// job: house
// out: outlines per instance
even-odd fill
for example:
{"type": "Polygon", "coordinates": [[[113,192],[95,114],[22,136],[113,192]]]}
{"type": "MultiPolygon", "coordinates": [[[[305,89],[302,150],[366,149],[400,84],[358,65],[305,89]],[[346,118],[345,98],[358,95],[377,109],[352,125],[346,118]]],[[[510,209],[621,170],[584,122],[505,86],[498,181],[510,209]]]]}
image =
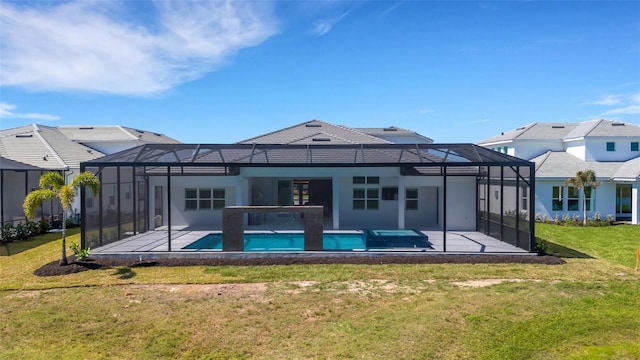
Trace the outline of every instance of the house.
{"type": "MultiPolygon", "coordinates": [[[[161,134],[119,126],[59,126],[55,127],[35,124],[0,130],[0,204],[1,222],[19,222],[25,219],[22,209],[22,204],[27,194],[34,189],[39,187],[39,178],[46,171],[62,171],[69,182],[80,170],[80,163],[91,160],[132,147],[147,143],[178,143],[178,141],[161,134]]],[[[48,217],[62,214],[59,205],[48,203],[43,205],[37,213],[37,217],[48,217]]],[[[80,204],[78,200],[73,206],[74,212],[79,214],[80,204]]]]}
{"type": "Polygon", "coordinates": [[[634,124],[610,120],[601,119],[575,123],[534,123],[517,128],[478,142],[482,146],[495,151],[531,161],[536,164],[536,187],[535,212],[537,217],[550,219],[555,217],[570,216],[583,216],[582,196],[577,189],[563,185],[565,180],[576,175],[577,171],[590,169],[595,171],[601,186],[586,191],[587,217],[605,217],[609,216],[618,221],[629,221],[634,224],[640,223],[640,201],[638,191],[640,180],[640,126],[634,124]]]}
{"type": "MultiPolygon", "coordinates": [[[[321,206],[324,229],[428,229],[441,231],[445,239],[449,231],[470,231],[482,233],[529,251],[533,250],[533,225],[527,209],[532,208],[535,173],[533,163],[470,144],[435,144],[427,137],[395,127],[384,129],[356,129],[313,120],[232,144],[147,144],[81,163],[81,170],[94,172],[101,178],[102,188],[97,198],[85,191],[82,196],[83,244],[93,249],[148,232],[162,232],[169,241],[169,252],[174,231],[190,228],[222,229],[224,208],[235,206],[321,206]]],[[[268,217],[248,215],[244,224],[247,229],[281,226],[287,228],[298,226],[300,219],[275,212],[268,217]]]]}

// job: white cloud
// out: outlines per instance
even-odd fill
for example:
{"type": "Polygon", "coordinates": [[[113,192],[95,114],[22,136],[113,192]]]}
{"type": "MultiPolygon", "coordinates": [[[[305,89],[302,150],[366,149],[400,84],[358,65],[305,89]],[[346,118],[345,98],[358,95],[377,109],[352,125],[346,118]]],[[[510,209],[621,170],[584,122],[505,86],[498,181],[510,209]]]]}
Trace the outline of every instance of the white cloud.
{"type": "Polygon", "coordinates": [[[421,115],[422,115],[430,113],[432,113],[435,111],[433,110],[426,109],[422,109],[417,112],[421,115]]]}
{"type": "Polygon", "coordinates": [[[311,33],[317,37],[323,36],[324,35],[331,31],[333,27],[345,18],[349,14],[349,10],[336,17],[328,18],[323,19],[315,21],[311,30],[311,33]]]}
{"type": "Polygon", "coordinates": [[[640,105],[632,105],[624,107],[613,109],[604,112],[599,115],[605,116],[614,115],[627,115],[640,114],[640,105]]]}
{"type": "Polygon", "coordinates": [[[623,96],[621,95],[607,95],[603,96],[599,99],[595,101],[585,103],[585,104],[594,105],[613,105],[618,104],[623,100],[623,96]]]}
{"type": "Polygon", "coordinates": [[[636,93],[623,95],[609,95],[605,96],[599,101],[591,103],[590,104],[616,106],[616,107],[605,111],[597,115],[598,117],[602,117],[620,115],[633,115],[640,114],[640,92],[636,93]]]}
{"type": "Polygon", "coordinates": [[[40,120],[44,120],[49,121],[59,120],[61,117],[53,115],[38,113],[17,113],[12,111],[17,107],[15,105],[3,102],[0,102],[0,118],[26,119],[40,120]]]}
{"type": "Polygon", "coordinates": [[[105,0],[87,1],[74,0],[69,2],[35,2],[35,6],[15,5],[0,1],[0,26],[2,30],[0,68],[0,85],[18,86],[37,91],[85,91],[126,95],[143,95],[161,92],[187,81],[198,78],[222,65],[227,58],[243,48],[256,46],[277,32],[271,17],[271,5],[266,2],[190,1],[171,0],[154,2],[125,1],[119,2],[105,0]]]}

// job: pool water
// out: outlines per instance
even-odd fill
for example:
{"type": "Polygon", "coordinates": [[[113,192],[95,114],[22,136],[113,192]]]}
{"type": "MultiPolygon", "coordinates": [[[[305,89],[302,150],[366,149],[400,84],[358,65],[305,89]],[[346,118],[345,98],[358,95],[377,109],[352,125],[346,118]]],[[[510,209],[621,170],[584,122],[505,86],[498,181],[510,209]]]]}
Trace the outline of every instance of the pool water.
{"type": "MultiPolygon", "coordinates": [[[[244,247],[245,251],[304,251],[304,235],[301,233],[250,233],[244,235],[244,247]]],[[[323,236],[323,250],[345,250],[364,249],[366,244],[362,233],[325,233],[323,236]]],[[[211,250],[222,250],[222,234],[209,234],[182,248],[184,249],[211,250]]]]}
{"type": "MultiPolygon", "coordinates": [[[[431,248],[431,244],[426,235],[414,230],[364,230],[360,233],[323,233],[323,249],[329,251],[347,251],[375,249],[402,248],[431,248]]],[[[244,251],[304,251],[304,233],[274,233],[245,233],[244,238],[244,251]]],[[[182,248],[189,250],[222,250],[222,233],[209,234],[182,248]]]]}

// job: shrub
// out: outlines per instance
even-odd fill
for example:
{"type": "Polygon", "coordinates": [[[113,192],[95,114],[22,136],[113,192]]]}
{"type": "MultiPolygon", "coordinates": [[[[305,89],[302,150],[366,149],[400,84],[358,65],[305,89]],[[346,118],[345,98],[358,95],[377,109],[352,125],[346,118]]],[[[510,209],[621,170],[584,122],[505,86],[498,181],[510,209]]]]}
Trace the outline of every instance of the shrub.
{"type": "Polygon", "coordinates": [[[76,257],[81,261],[82,261],[86,260],[89,256],[90,252],[90,248],[81,248],[81,246],[77,243],[71,243],[69,247],[73,252],[76,257]]]}
{"type": "Polygon", "coordinates": [[[13,224],[9,223],[5,223],[0,229],[0,235],[2,242],[10,242],[14,240],[15,240],[15,230],[13,224]]]}
{"type": "Polygon", "coordinates": [[[48,220],[44,219],[41,219],[39,222],[39,228],[40,234],[44,234],[48,232],[51,228],[51,225],[48,220]]]}
{"type": "Polygon", "coordinates": [[[535,237],[535,249],[537,253],[539,256],[546,255],[548,250],[548,243],[546,239],[535,237]]]}
{"type": "Polygon", "coordinates": [[[20,222],[16,225],[14,229],[15,233],[15,239],[22,240],[26,239],[28,236],[28,229],[25,223],[20,222]]]}
{"type": "Polygon", "coordinates": [[[40,230],[38,222],[31,221],[27,221],[25,224],[25,228],[28,236],[30,237],[38,235],[40,230]]]}

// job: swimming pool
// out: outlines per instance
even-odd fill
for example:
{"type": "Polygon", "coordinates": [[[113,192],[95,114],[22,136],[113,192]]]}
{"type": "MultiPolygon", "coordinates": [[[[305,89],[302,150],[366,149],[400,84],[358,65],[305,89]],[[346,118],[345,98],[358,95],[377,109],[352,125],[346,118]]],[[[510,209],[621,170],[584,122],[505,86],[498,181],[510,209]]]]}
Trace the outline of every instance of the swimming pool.
{"type": "MultiPolygon", "coordinates": [[[[323,251],[361,251],[375,249],[404,248],[431,248],[431,244],[426,235],[414,230],[361,230],[363,231],[346,233],[332,232],[323,234],[323,251]]],[[[263,251],[304,251],[304,234],[302,233],[264,232],[266,233],[244,233],[244,251],[250,252],[263,251]]],[[[182,248],[186,250],[205,250],[222,251],[222,233],[211,233],[182,248]]]]}

